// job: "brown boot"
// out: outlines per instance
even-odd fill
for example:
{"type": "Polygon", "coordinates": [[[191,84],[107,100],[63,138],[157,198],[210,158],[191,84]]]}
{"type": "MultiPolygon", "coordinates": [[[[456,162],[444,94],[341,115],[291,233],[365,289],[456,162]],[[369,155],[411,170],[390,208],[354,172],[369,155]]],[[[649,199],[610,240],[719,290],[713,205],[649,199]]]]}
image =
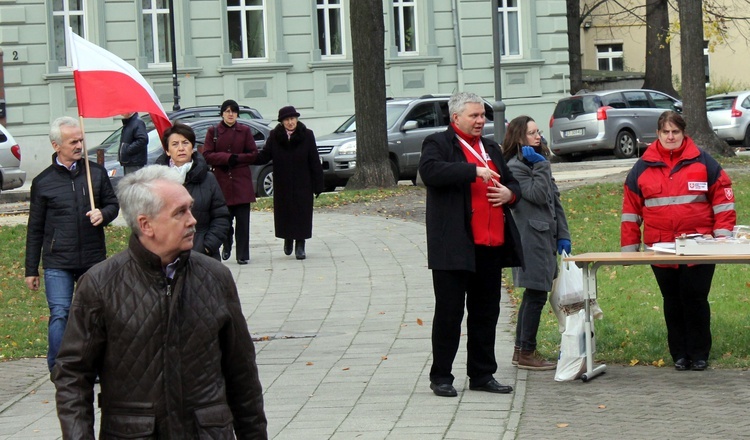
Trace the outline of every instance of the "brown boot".
{"type": "Polygon", "coordinates": [[[518,360],[520,351],[520,347],[518,346],[514,346],[514,349],[512,359],[512,364],[513,366],[517,366],[518,364],[518,360]]]}
{"type": "Polygon", "coordinates": [[[545,359],[535,350],[531,351],[521,350],[519,354],[518,363],[517,367],[520,369],[535,370],[548,370],[555,369],[557,365],[555,362],[550,362],[545,359]]]}

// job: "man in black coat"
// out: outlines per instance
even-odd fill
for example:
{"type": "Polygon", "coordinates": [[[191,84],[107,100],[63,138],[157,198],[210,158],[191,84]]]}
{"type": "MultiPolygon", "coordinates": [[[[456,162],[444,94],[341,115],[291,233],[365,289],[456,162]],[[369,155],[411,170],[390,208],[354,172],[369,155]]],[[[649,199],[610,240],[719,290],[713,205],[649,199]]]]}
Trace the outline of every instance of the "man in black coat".
{"type": "Polygon", "coordinates": [[[51,124],[49,136],[55,151],[51,165],[32,180],[25,260],[25,281],[28,288],[35,291],[40,288],[39,265],[41,257],[44,269],[45,292],[50,311],[48,326],[48,368],[52,371],[66,325],[75,284],[80,276],[92,266],[106,258],[106,249],[104,227],[117,217],[119,210],[118,202],[105,169],[94,162],[89,162],[91,174],[91,184],[95,206],[90,206],[89,189],[86,177],[86,165],[82,156],[83,134],[78,121],[69,117],[60,117],[51,124]]]}
{"type": "Polygon", "coordinates": [[[120,116],[124,117],[122,121],[123,125],[120,147],[118,155],[119,161],[122,166],[125,175],[136,171],[145,166],[147,162],[148,140],[148,135],[145,124],[139,117],[138,113],[127,113],[120,116]]]}
{"type": "Polygon", "coordinates": [[[467,310],[467,372],[470,379],[470,389],[498,393],[511,393],[513,387],[500,384],[493,376],[497,369],[494,347],[501,291],[501,267],[521,266],[523,261],[519,235],[509,208],[521,199],[521,190],[504,161],[500,147],[496,142],[481,136],[485,121],[484,101],[477,94],[462,92],[453,95],[449,101],[451,124],[446,131],[428,136],[423,143],[419,172],[427,188],[426,223],[429,267],[432,271],[436,302],[432,334],[433,363],[430,374],[431,388],[436,395],[446,397],[458,396],[453,384],[452,364],[459,346],[464,305],[467,310]]]}

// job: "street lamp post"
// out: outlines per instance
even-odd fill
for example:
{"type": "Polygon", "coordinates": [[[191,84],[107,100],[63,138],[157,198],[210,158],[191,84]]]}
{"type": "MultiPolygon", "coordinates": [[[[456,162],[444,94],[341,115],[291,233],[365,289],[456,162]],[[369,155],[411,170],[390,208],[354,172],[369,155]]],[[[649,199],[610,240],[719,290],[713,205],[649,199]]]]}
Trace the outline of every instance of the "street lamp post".
{"type": "Polygon", "coordinates": [[[502,35],[500,31],[500,23],[498,11],[499,9],[499,0],[491,0],[492,10],[492,22],[493,30],[492,34],[493,42],[493,65],[495,92],[495,100],[493,104],[494,116],[494,137],[496,142],[502,143],[505,133],[505,105],[502,101],[502,86],[501,63],[501,47],[502,35]]]}
{"type": "Polygon", "coordinates": [[[179,100],[179,85],[177,75],[176,47],[175,42],[175,31],[174,8],[174,4],[173,0],[169,0],[168,4],[169,10],[170,32],[170,42],[171,46],[170,50],[171,54],[172,78],[173,86],[173,100],[174,98],[173,110],[175,111],[180,109],[179,100]]]}

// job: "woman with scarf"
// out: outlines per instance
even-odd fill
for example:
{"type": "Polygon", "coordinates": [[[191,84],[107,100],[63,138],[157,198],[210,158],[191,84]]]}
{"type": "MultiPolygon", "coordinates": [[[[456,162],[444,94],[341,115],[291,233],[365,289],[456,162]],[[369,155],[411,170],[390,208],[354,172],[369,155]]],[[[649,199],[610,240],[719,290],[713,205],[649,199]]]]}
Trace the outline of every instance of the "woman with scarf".
{"type": "Polygon", "coordinates": [[[193,250],[220,260],[219,249],[225,238],[230,225],[230,215],[224,197],[217,181],[201,154],[194,150],[195,140],[195,134],[192,128],[184,124],[177,122],[163,133],[162,142],[165,153],[156,159],[156,164],[169,166],[180,172],[184,180],[184,185],[192,197],[194,201],[191,211],[197,222],[195,235],[193,241],[193,250]]]}

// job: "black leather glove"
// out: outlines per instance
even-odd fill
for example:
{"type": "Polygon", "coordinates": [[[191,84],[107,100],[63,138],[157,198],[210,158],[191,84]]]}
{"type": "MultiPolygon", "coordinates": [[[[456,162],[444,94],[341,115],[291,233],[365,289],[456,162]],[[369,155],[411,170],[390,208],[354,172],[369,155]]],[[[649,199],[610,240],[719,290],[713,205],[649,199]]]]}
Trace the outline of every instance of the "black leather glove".
{"type": "Polygon", "coordinates": [[[229,167],[232,168],[236,166],[237,164],[238,157],[236,154],[232,154],[229,159],[228,162],[229,167]]]}

